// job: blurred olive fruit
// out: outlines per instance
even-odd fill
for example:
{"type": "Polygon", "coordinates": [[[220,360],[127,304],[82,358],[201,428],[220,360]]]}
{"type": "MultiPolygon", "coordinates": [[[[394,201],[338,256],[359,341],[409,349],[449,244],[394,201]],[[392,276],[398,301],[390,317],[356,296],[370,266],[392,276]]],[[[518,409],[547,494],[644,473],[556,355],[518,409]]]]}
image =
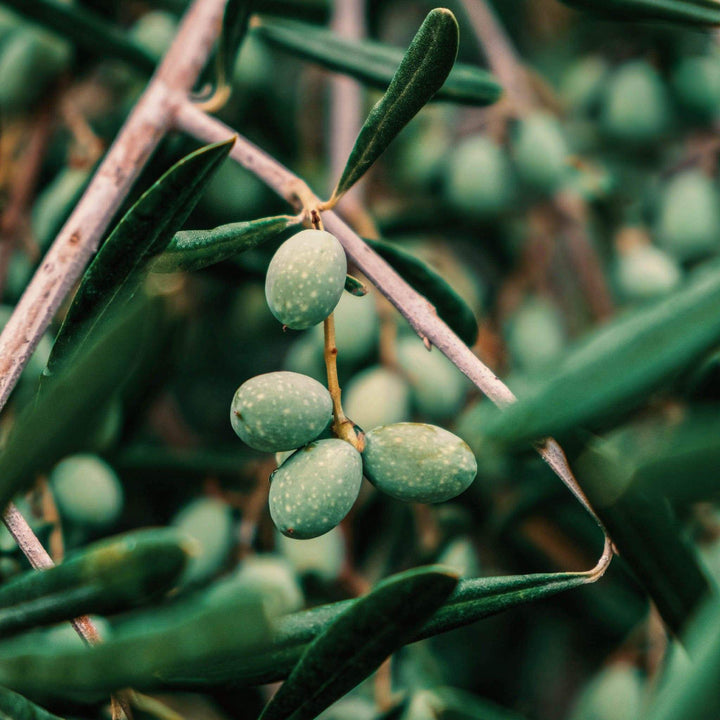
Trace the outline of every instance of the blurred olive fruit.
{"type": "Polygon", "coordinates": [[[323,345],[318,340],[314,333],[300,335],[291,345],[283,361],[283,366],[285,370],[306,375],[323,383],[326,379],[326,369],[323,354],[323,345]]]}
{"type": "Polygon", "coordinates": [[[642,716],[643,704],[643,684],[640,674],[636,668],[624,663],[617,663],[600,671],[583,689],[570,715],[570,720],[636,720],[642,716]]]}
{"type": "Polygon", "coordinates": [[[595,55],[591,55],[578,60],[572,63],[564,74],[561,82],[560,93],[565,105],[571,110],[582,113],[590,113],[599,102],[609,73],[608,65],[604,58],[595,55]]]}
{"type": "Polygon", "coordinates": [[[718,203],[718,192],[714,182],[699,170],[690,170],[678,174],[667,183],[662,193],[661,206],[656,228],[657,238],[661,246],[681,261],[697,259],[720,249],[720,207],[718,203]]]}
{"type": "Polygon", "coordinates": [[[304,605],[304,595],[290,563],[282,557],[270,554],[250,556],[244,559],[235,573],[213,585],[209,593],[210,601],[228,598],[252,590],[262,597],[264,606],[272,617],[300,610],[304,605]]]}
{"type": "Polygon", "coordinates": [[[276,452],[275,457],[277,467],[280,467],[295,451],[295,449],[291,449],[291,450],[276,452]]]}
{"type": "Polygon", "coordinates": [[[250,32],[243,41],[234,65],[232,79],[235,86],[254,91],[266,90],[273,82],[274,63],[272,53],[262,41],[257,36],[250,32]]]}
{"type": "Polygon", "coordinates": [[[462,214],[481,219],[496,217],[511,207],[514,195],[512,168],[503,148],[491,139],[483,136],[475,136],[463,140],[453,149],[449,156],[445,174],[444,193],[451,207],[462,214]]]}
{"type": "MultiPolygon", "coordinates": [[[[334,311],[336,345],[338,349],[338,362],[353,365],[365,360],[372,352],[376,346],[379,338],[380,324],[374,296],[370,294],[360,297],[343,292],[334,311]]],[[[315,338],[317,352],[322,359],[324,337],[323,326],[316,326],[312,332],[315,338]]]]}
{"type": "Polygon", "coordinates": [[[380,490],[397,499],[409,502],[438,503],[454,498],[468,488],[476,476],[477,464],[474,455],[466,443],[455,435],[439,427],[417,423],[399,423],[375,428],[366,434],[363,461],[366,476],[380,490]]]}
{"type": "Polygon", "coordinates": [[[569,174],[570,168],[568,162],[569,153],[561,125],[555,117],[546,112],[535,112],[520,120],[513,134],[512,149],[517,171],[521,180],[534,190],[544,193],[552,193],[559,189],[569,174]]]}
{"type": "Polygon", "coordinates": [[[50,487],[61,517],[83,527],[99,530],[111,527],[120,516],[124,503],[123,489],[118,477],[112,468],[100,458],[93,455],[78,454],[65,458],[54,467],[49,477],[50,487]]]}
{"type": "Polygon", "coordinates": [[[248,380],[238,388],[232,400],[230,416],[232,426],[236,433],[246,444],[260,451],[275,452],[297,448],[318,437],[328,424],[332,416],[332,400],[327,389],[317,381],[307,376],[287,371],[278,371],[257,376],[248,380]]]}
{"type": "Polygon", "coordinates": [[[682,58],[674,69],[671,80],[674,93],[678,103],[685,113],[690,115],[695,119],[708,122],[715,118],[720,110],[720,58],[716,54],[707,56],[689,56],[682,58]]]}
{"type": "Polygon", "coordinates": [[[363,429],[368,430],[378,426],[404,421],[410,417],[410,387],[405,379],[396,372],[380,366],[372,366],[355,375],[345,387],[343,397],[343,405],[346,416],[363,429]]]}
{"type": "Polygon", "coordinates": [[[615,273],[618,290],[624,299],[631,301],[644,301],[664,295],[672,291],[679,285],[682,278],[681,270],[677,262],[669,255],[662,250],[649,244],[634,246],[620,251],[617,256],[615,273]]]}
{"type": "Polygon", "coordinates": [[[469,385],[466,378],[451,361],[446,358],[439,350],[434,349],[429,352],[416,336],[406,336],[398,339],[396,346],[397,362],[404,371],[412,389],[412,403],[420,415],[431,419],[442,420],[452,417],[462,408],[469,385]]]}
{"type": "Polygon", "coordinates": [[[161,58],[170,45],[177,30],[177,20],[170,13],[159,11],[145,12],[135,23],[130,30],[130,35],[135,43],[157,58],[161,58]]]}
{"type": "Polygon", "coordinates": [[[39,196],[33,206],[31,216],[31,224],[33,235],[40,248],[44,250],[49,247],[79,198],[91,174],[92,168],[88,167],[78,168],[65,166],[45,188],[39,196]]]}
{"type": "Polygon", "coordinates": [[[175,515],[171,524],[193,540],[190,560],[182,578],[181,584],[185,585],[206,580],[222,568],[226,561],[234,542],[233,531],[234,527],[231,507],[216,498],[200,498],[190,502],[175,515]]]}
{"type": "Polygon", "coordinates": [[[452,568],[461,578],[470,578],[480,576],[481,569],[476,550],[470,538],[466,537],[461,537],[453,540],[447,544],[437,559],[437,563],[452,568]]]}
{"type": "Polygon", "coordinates": [[[321,536],[306,540],[301,543],[296,542],[278,532],[276,539],[276,549],[293,567],[298,574],[305,575],[314,575],[327,582],[335,581],[340,574],[345,563],[346,551],[345,539],[340,528],[337,527],[321,536]]]}
{"type": "Polygon", "coordinates": [[[299,330],[306,329],[321,322],[333,312],[343,293],[347,268],[346,256],[342,247],[336,238],[328,232],[312,229],[299,232],[283,243],[277,250],[268,267],[265,289],[267,302],[274,317],[286,327],[299,330]]]}
{"type": "Polygon", "coordinates": [[[331,530],[347,515],[358,496],[362,480],[362,461],[359,453],[347,442],[337,439],[328,439],[314,442],[302,448],[285,461],[272,475],[269,496],[270,514],[277,528],[286,536],[298,539],[314,538],[331,530]]]}
{"type": "Polygon", "coordinates": [[[258,217],[262,209],[267,203],[268,192],[265,185],[251,173],[233,160],[226,160],[215,173],[199,201],[199,207],[206,213],[211,216],[213,222],[219,224],[236,222],[258,217]]]}
{"type": "Polygon", "coordinates": [[[71,65],[72,49],[70,44],[54,35],[30,26],[23,26],[7,38],[0,49],[0,109],[13,112],[25,110],[42,97],[48,86],[71,65]]]}
{"type": "Polygon", "coordinates": [[[517,366],[524,371],[531,372],[544,369],[559,356],[566,344],[566,336],[561,315],[555,306],[549,301],[539,297],[532,297],[525,300],[521,306],[514,312],[507,325],[505,335],[512,359],[517,366]]]}
{"type": "Polygon", "coordinates": [[[612,74],[606,87],[601,116],[602,127],[609,137],[629,145],[646,146],[659,140],[668,127],[670,120],[670,109],[667,94],[661,78],[653,67],[643,60],[636,60],[624,64],[612,74]]]}

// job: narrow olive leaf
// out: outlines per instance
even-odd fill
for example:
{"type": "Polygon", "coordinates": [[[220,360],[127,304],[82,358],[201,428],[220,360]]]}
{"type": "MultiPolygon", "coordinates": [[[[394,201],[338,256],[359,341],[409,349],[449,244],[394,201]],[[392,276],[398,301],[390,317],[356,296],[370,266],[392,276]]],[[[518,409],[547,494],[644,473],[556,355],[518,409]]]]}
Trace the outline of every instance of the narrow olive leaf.
{"type": "Polygon", "coordinates": [[[236,56],[247,33],[249,19],[255,4],[255,0],[229,0],[225,8],[220,38],[219,55],[223,77],[227,79],[231,78],[236,56]]]}
{"type": "MultiPolygon", "coordinates": [[[[382,90],[387,89],[403,56],[402,49],[371,40],[355,41],[341,38],[328,29],[301,22],[265,18],[252,32],[270,45],[308,60],[331,70],[352,76],[367,85],[382,90]]],[[[502,94],[502,89],[495,78],[485,70],[468,64],[455,64],[441,87],[429,101],[445,101],[476,106],[485,106],[496,102],[502,94]]]]}
{"type": "Polygon", "coordinates": [[[546,381],[537,385],[534,393],[511,405],[484,428],[488,436],[509,443],[521,443],[551,435],[559,435],[571,429],[605,422],[608,418],[636,407],[720,340],[720,314],[716,311],[720,300],[720,270],[706,272],[686,287],[668,298],[647,308],[635,311],[601,328],[562,360],[546,381]]]}
{"type": "Polygon", "coordinates": [[[457,54],[459,31],[456,19],[448,9],[436,8],[429,13],[412,41],[383,96],[373,108],[361,129],[345,168],[333,193],[333,198],[338,198],[360,179],[405,126],[442,86],[453,66],[457,54]]]}
{"type": "Polygon", "coordinates": [[[437,313],[467,346],[472,346],[477,339],[478,333],[477,321],[471,309],[466,303],[441,276],[422,261],[395,245],[381,241],[365,239],[365,242],[394,268],[415,290],[424,296],[434,306],[437,313]]]}
{"type": "Polygon", "coordinates": [[[173,605],[136,614],[115,630],[111,639],[91,648],[49,650],[20,642],[24,636],[18,636],[4,646],[0,642],[0,684],[20,692],[54,698],[72,698],[84,693],[104,693],[131,686],[140,690],[159,687],[165,674],[207,672],[230,651],[241,657],[252,656],[269,636],[269,625],[260,596],[248,593],[219,599],[210,607],[201,601],[190,599],[173,605]]]}
{"type": "Polygon", "coordinates": [[[164,251],[170,241],[193,209],[206,185],[229,152],[235,139],[206,146],[186,156],[176,163],[137,200],[115,227],[87,269],[57,336],[48,364],[48,373],[52,374],[62,362],[69,362],[81,352],[85,344],[91,340],[96,329],[102,326],[105,315],[112,309],[123,305],[140,287],[151,259],[164,251]]]}
{"type": "Polygon", "coordinates": [[[142,357],[146,346],[158,332],[163,317],[157,304],[149,302],[139,293],[121,312],[110,312],[77,358],[63,367],[38,388],[34,400],[23,409],[13,424],[4,446],[0,452],[0,507],[4,507],[15,494],[29,485],[37,472],[45,469],[65,455],[85,449],[85,445],[100,417],[91,410],[105,411],[104,402],[117,393],[132,376],[134,367],[142,357]]]}
{"type": "Polygon", "coordinates": [[[697,26],[706,26],[710,27],[720,25],[720,4],[715,0],[561,0],[566,4],[577,9],[584,10],[613,20],[624,21],[660,21],[697,26]]]}
{"type": "Polygon", "coordinates": [[[345,290],[354,296],[361,297],[366,295],[368,291],[366,286],[359,280],[351,275],[347,275],[345,282],[345,290]]]}
{"type": "Polygon", "coordinates": [[[182,270],[192,271],[201,269],[230,258],[238,254],[255,248],[267,241],[276,238],[289,227],[299,222],[296,218],[289,216],[276,216],[251,221],[228,224],[209,230],[198,230],[180,231],[175,234],[164,252],[151,262],[151,272],[166,273],[182,270]]]}
{"type": "MultiPolygon", "coordinates": [[[[322,634],[358,601],[347,600],[302,611],[279,618],[275,626],[271,641],[251,656],[233,652],[210,668],[201,669],[194,674],[176,674],[164,677],[164,689],[205,689],[233,684],[252,685],[278,681],[287,677],[311,643],[322,634]]],[[[498,613],[587,584],[592,579],[585,573],[555,573],[461,580],[442,606],[403,642],[412,642],[469,624],[498,613]]]]}
{"type": "Polygon", "coordinates": [[[711,591],[708,581],[697,561],[695,553],[685,540],[678,523],[669,506],[663,498],[648,492],[634,482],[634,469],[631,462],[611,442],[593,441],[577,462],[577,476],[593,508],[604,524],[621,556],[646,589],[668,627],[677,634],[682,632],[691,618],[711,591]]]}
{"type": "Polygon", "coordinates": [[[0,687],[0,717],[9,720],[61,720],[59,717],[53,714],[19,694],[5,688],[0,687]]]}
{"type": "Polygon", "coordinates": [[[28,571],[0,586],[0,635],[5,635],[39,625],[50,624],[91,613],[111,613],[142,604],[163,594],[174,586],[184,568],[189,555],[189,544],[178,532],[170,529],[154,529],[135,532],[98,542],[67,558],[63,563],[45,571],[28,571]]]}
{"type": "Polygon", "coordinates": [[[106,59],[110,57],[125,61],[140,71],[148,75],[153,72],[159,59],[142,46],[132,41],[122,29],[116,26],[79,4],[63,2],[59,0],[5,0],[4,5],[11,7],[21,15],[59,34],[99,58],[106,59]]]}
{"type": "Polygon", "coordinates": [[[333,622],[309,645],[286,681],[276,693],[261,715],[261,720],[311,720],[376,670],[385,659],[411,638],[417,629],[443,602],[457,585],[457,577],[444,569],[429,567],[414,569],[397,575],[379,584],[366,596],[357,601],[333,622]]]}

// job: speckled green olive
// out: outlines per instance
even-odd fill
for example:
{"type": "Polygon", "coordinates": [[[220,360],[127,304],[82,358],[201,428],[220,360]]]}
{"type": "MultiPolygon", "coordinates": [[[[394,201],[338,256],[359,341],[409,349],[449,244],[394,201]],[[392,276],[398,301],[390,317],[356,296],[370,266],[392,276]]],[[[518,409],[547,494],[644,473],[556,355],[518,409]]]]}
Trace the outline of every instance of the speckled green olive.
{"type": "Polygon", "coordinates": [[[188,503],[172,520],[172,525],[193,540],[191,557],[181,579],[181,584],[186,585],[207,580],[221,568],[227,559],[233,544],[233,521],[231,508],[220,500],[212,498],[199,498],[188,503]]]}
{"type": "Polygon", "coordinates": [[[329,439],[311,443],[292,455],[272,474],[269,495],[269,507],[271,516],[277,528],[286,536],[298,539],[314,538],[327,532],[336,526],[348,513],[358,496],[362,480],[362,461],[359,453],[347,442],[337,439],[329,439]]]}
{"type": "Polygon", "coordinates": [[[297,448],[318,437],[328,424],[332,416],[332,400],[327,389],[315,380],[307,376],[286,371],[278,371],[257,376],[248,380],[239,387],[232,400],[230,416],[233,429],[244,442],[255,449],[267,452],[277,452],[297,448]]]}
{"type": "Polygon", "coordinates": [[[657,237],[660,245],[679,260],[695,260],[720,249],[720,208],[717,201],[717,188],[712,180],[699,170],[691,170],[679,174],[669,181],[664,189],[661,202],[661,208],[656,229],[657,237]]]}
{"type": "Polygon", "coordinates": [[[716,55],[709,56],[690,56],[682,58],[673,72],[671,81],[674,93],[680,107],[693,119],[703,121],[712,121],[720,111],[720,58],[716,55]]]}
{"type": "Polygon", "coordinates": [[[682,279],[682,275],[679,265],[669,254],[658,248],[648,244],[632,247],[620,252],[617,258],[615,275],[619,292],[626,299],[632,301],[642,301],[652,299],[667,294],[676,288],[682,279]]]}
{"type": "Polygon", "coordinates": [[[539,112],[530,115],[519,122],[513,137],[512,148],[518,174],[521,180],[533,189],[543,193],[553,193],[561,186],[569,174],[568,156],[569,152],[560,123],[555,117],[547,113],[539,112]]]}
{"type": "Polygon", "coordinates": [[[417,336],[407,336],[398,340],[396,347],[397,361],[406,374],[412,388],[412,402],[418,413],[424,417],[435,420],[443,420],[454,416],[463,406],[469,384],[465,376],[436,348],[429,353],[417,336]]]}
{"type": "Polygon", "coordinates": [[[450,154],[445,173],[444,192],[451,207],[455,210],[471,217],[483,219],[495,217],[510,208],[514,195],[512,168],[504,150],[491,139],[483,136],[476,136],[461,141],[450,154]]]}
{"type": "Polygon", "coordinates": [[[288,328],[300,330],[308,328],[321,322],[332,313],[342,296],[347,270],[347,261],[343,248],[334,236],[322,230],[304,230],[284,242],[278,249],[268,267],[265,289],[267,302],[275,318],[288,328]]]}
{"type": "Polygon", "coordinates": [[[97,456],[80,454],[65,458],[54,467],[49,478],[49,483],[61,517],[81,526],[97,529],[104,529],[112,526],[122,512],[124,501],[122,485],[113,469],[97,456]]]}
{"type": "Polygon", "coordinates": [[[456,435],[436,426],[417,423],[400,423],[378,427],[366,434],[363,464],[366,476],[380,490],[397,499],[409,502],[436,503],[445,501],[455,497],[467,489],[473,481],[477,472],[477,462],[468,445],[456,435]]]}
{"type": "Polygon", "coordinates": [[[345,414],[356,424],[366,431],[378,426],[399,422],[409,419],[411,410],[410,405],[411,391],[408,382],[398,373],[380,366],[374,366],[364,370],[353,377],[344,390],[343,403],[345,414]]]}
{"type": "Polygon", "coordinates": [[[613,74],[607,86],[602,108],[601,121],[604,132],[611,138],[629,145],[644,146],[658,141],[669,125],[670,109],[666,90],[656,70],[645,61],[637,60],[625,64],[613,74]]]}

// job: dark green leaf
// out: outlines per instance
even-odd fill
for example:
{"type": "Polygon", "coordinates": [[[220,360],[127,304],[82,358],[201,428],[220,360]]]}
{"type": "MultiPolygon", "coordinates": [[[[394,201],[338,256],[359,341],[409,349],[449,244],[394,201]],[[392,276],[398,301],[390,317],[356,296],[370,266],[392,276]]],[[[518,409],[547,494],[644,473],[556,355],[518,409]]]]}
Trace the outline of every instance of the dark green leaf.
{"type": "Polygon", "coordinates": [[[293,224],[297,224],[297,220],[289,216],[277,216],[250,221],[228,224],[209,230],[194,230],[177,232],[164,252],[151,263],[152,272],[166,273],[181,270],[198,270],[257,247],[263,243],[276,237],[293,224]]]}
{"type": "Polygon", "coordinates": [[[444,279],[422,261],[394,245],[376,240],[365,240],[371,248],[387,261],[416,291],[425,296],[435,308],[438,314],[467,346],[471,346],[475,343],[478,333],[477,321],[471,309],[444,279]]]}
{"type": "Polygon", "coordinates": [[[229,80],[232,76],[232,72],[238,51],[247,32],[249,18],[255,4],[255,0],[228,0],[224,14],[220,43],[219,56],[224,79],[229,80]]]}
{"type": "Polygon", "coordinates": [[[59,0],[5,0],[4,5],[12,7],[20,14],[70,40],[78,46],[103,59],[113,57],[127,62],[148,75],[152,73],[159,59],[127,37],[125,32],[79,4],[63,2],[59,0]]]}
{"type": "Polygon", "coordinates": [[[263,711],[261,720],[310,720],[375,671],[385,659],[411,638],[417,629],[444,601],[457,584],[457,577],[446,571],[430,567],[411,570],[384,581],[342,613],[310,644],[286,681],[263,711]]]}
{"type": "Polygon", "coordinates": [[[58,716],[54,715],[20,695],[7,689],[0,687],[0,717],[9,720],[61,720],[58,716]]]}
{"type": "Polygon", "coordinates": [[[155,688],[162,683],[162,678],[176,673],[192,675],[210,672],[214,664],[221,660],[231,651],[242,657],[252,657],[268,636],[269,628],[260,596],[248,594],[219,598],[211,606],[201,599],[190,600],[150,612],[139,613],[115,630],[111,639],[97,646],[72,650],[50,650],[20,644],[23,635],[8,641],[6,648],[0,643],[0,684],[21,692],[36,695],[71,698],[86,692],[108,692],[131,686],[135,689],[155,688]]]}
{"type": "Polygon", "coordinates": [[[642,583],[655,603],[664,621],[676,633],[682,632],[688,620],[698,609],[702,601],[710,592],[710,586],[667,503],[655,494],[648,492],[633,481],[633,466],[620,450],[610,443],[597,441],[582,455],[577,464],[577,477],[593,508],[603,522],[620,554],[642,583]]]}
{"type": "Polygon", "coordinates": [[[624,21],[647,20],[663,21],[673,23],[706,26],[714,26],[720,24],[720,6],[716,0],[562,0],[568,5],[575,8],[588,11],[615,20],[624,21]]]}
{"type": "Polygon", "coordinates": [[[30,570],[0,586],[0,636],[39,625],[55,623],[85,614],[113,612],[143,603],[164,593],[174,586],[186,564],[189,553],[179,532],[168,529],[156,529],[136,532],[99,542],[68,558],[61,564],[45,571],[30,570]]]}
{"type": "Polygon", "coordinates": [[[486,432],[488,436],[509,443],[521,443],[603,421],[615,414],[634,408],[720,340],[720,315],[717,311],[720,300],[720,271],[709,271],[680,291],[651,307],[636,311],[601,328],[566,357],[548,379],[539,385],[533,394],[516,402],[498,415],[495,423],[489,423],[486,432]]]}
{"type": "Polygon", "coordinates": [[[345,290],[354,296],[361,297],[367,295],[367,287],[359,279],[347,274],[345,282],[345,290]]]}
{"type": "MultiPolygon", "coordinates": [[[[375,41],[354,41],[342,38],[327,29],[304,23],[289,21],[264,19],[261,25],[252,31],[266,42],[337,72],[347,74],[372,87],[382,90],[387,89],[403,56],[403,51],[399,48],[375,41]]],[[[436,92],[430,101],[446,101],[479,106],[491,105],[500,98],[502,90],[495,78],[485,70],[471,65],[455,64],[442,87],[436,92]]]]}
{"type": "Polygon", "coordinates": [[[339,197],[361,178],[403,128],[443,85],[454,63],[457,53],[459,32],[457,22],[453,14],[448,9],[436,8],[429,13],[413,39],[384,95],[371,111],[362,127],[344,170],[333,194],[334,199],[339,197]]]}
{"type": "Polygon", "coordinates": [[[176,163],[139,198],[123,217],[103,244],[86,271],[58,334],[48,364],[48,372],[53,373],[60,363],[69,362],[81,352],[85,344],[91,340],[96,328],[101,326],[106,313],[126,302],[140,287],[151,258],[163,252],[192,210],[204,188],[229,152],[234,140],[204,147],[188,155],[176,163]]]}

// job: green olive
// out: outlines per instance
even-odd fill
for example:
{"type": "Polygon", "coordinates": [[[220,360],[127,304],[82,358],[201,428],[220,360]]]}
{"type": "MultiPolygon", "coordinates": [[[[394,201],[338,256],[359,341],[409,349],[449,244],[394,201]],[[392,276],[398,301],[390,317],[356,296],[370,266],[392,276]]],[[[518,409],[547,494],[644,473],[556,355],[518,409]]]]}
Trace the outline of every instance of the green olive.
{"type": "Polygon", "coordinates": [[[343,404],[345,413],[355,423],[365,430],[369,430],[375,427],[407,420],[410,416],[410,387],[405,379],[396,372],[380,366],[372,366],[355,375],[345,388],[343,404]]]}

